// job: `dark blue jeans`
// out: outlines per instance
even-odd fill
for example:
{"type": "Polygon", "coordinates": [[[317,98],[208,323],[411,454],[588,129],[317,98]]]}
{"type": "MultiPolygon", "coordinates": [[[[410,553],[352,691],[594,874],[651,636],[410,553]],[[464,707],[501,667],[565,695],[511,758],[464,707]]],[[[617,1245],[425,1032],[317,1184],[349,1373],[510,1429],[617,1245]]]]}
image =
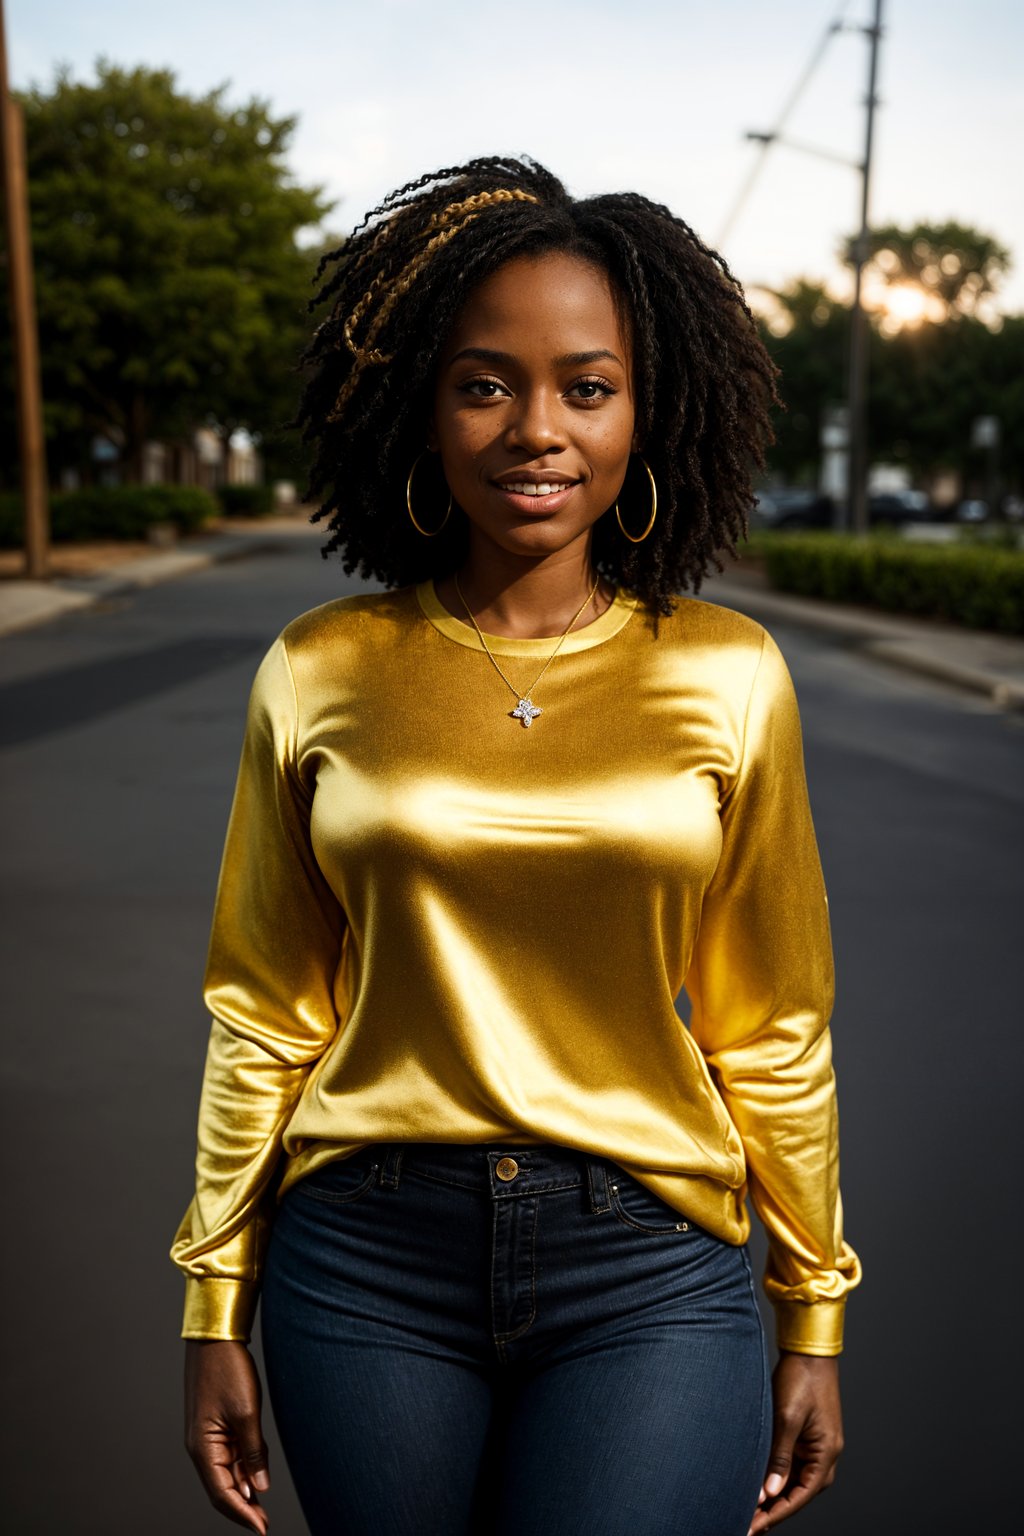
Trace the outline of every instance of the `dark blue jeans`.
{"type": "Polygon", "coordinates": [[[313,1536],[746,1536],[769,1451],[770,1399],[763,1337],[746,1253],[691,1224],[612,1163],[561,1147],[375,1145],[315,1173],[289,1191],[277,1215],[266,1263],[262,1302],[262,1332],[270,1393],[285,1452],[313,1536]]]}

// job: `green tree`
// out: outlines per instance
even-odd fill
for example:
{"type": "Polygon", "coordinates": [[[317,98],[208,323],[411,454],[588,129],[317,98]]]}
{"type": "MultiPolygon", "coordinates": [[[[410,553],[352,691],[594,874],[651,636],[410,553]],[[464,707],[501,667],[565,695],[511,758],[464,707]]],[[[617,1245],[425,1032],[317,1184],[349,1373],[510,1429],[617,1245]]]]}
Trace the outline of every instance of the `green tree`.
{"type": "MultiPolygon", "coordinates": [[[[1004,487],[1019,492],[1024,482],[1024,316],[1006,316],[996,329],[961,311],[956,321],[920,324],[887,337],[873,325],[870,335],[868,416],[871,459],[905,464],[915,479],[924,481],[941,469],[957,470],[967,488],[984,489],[984,456],[971,446],[971,424],[980,415],[998,416],[1002,427],[1000,466],[1004,487]]],[[[787,409],[776,420],[777,442],[770,456],[770,468],[789,481],[814,483],[819,470],[821,417],[826,406],[846,399],[850,310],[829,296],[823,286],[801,279],[774,293],[775,311],[763,327],[764,340],[781,371],[780,393],[787,409]]]]}
{"type": "Polygon", "coordinates": [[[770,469],[792,483],[815,480],[820,456],[820,435],[823,411],[845,399],[849,311],[829,294],[824,285],[799,278],[782,289],[771,291],[775,311],[762,328],[763,339],[781,372],[780,393],[786,409],[775,418],[776,442],[770,454],[770,469]]]}
{"type": "Polygon", "coordinates": [[[80,83],[60,71],[51,90],[35,89],[24,96],[32,226],[48,433],[53,468],[88,464],[88,444],[98,435],[118,444],[128,468],[137,468],[146,439],[180,440],[198,424],[210,421],[225,433],[242,426],[259,436],[276,434],[293,411],[296,388],[294,365],[308,326],[305,309],[314,264],[296,236],[319,225],[330,207],[320,189],[294,185],[284,161],[296,119],[274,117],[267,102],[254,98],[238,106],[229,105],[226,85],[198,98],[182,92],[170,70],[124,69],[100,60],[94,84],[80,83]]]}
{"type": "Polygon", "coordinates": [[[905,462],[916,477],[925,477],[940,469],[954,469],[962,475],[966,490],[982,495],[985,487],[984,454],[971,446],[972,425],[977,416],[997,416],[1002,427],[1001,474],[1005,487],[1019,490],[1024,480],[1024,316],[1006,317],[1000,329],[994,330],[968,315],[953,324],[927,324],[902,331],[890,339],[874,338],[869,419],[873,457],[905,462]]]}

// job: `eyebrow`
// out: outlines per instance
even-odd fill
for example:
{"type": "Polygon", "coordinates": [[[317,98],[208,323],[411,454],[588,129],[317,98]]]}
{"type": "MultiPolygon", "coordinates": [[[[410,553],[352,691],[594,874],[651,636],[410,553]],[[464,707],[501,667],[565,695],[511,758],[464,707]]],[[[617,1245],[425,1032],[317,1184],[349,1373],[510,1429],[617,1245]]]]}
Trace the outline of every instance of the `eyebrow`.
{"type": "MultiPolygon", "coordinates": [[[[514,355],[497,350],[475,347],[469,347],[461,350],[450,360],[449,367],[463,360],[474,360],[496,365],[513,364],[518,361],[514,355]]],[[[582,366],[603,360],[611,360],[624,367],[622,360],[613,352],[606,348],[565,354],[553,359],[556,367],[582,366]]]]}

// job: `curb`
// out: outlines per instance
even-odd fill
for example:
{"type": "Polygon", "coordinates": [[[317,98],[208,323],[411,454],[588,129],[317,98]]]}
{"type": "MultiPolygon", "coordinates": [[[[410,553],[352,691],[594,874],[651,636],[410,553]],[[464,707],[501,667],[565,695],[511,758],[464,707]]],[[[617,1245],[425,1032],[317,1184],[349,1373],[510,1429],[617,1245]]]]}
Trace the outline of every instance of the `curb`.
{"type": "MultiPolygon", "coordinates": [[[[1024,676],[1022,680],[935,653],[927,647],[934,638],[917,627],[917,621],[881,615],[766,590],[744,583],[713,579],[700,596],[766,621],[773,619],[859,641],[864,651],[881,661],[987,696],[994,705],[1005,710],[1024,710],[1024,676]]],[[[1020,649],[1020,670],[1024,675],[1024,643],[1012,637],[996,637],[996,642],[1020,649]]]]}
{"type": "Polygon", "coordinates": [[[932,656],[922,651],[913,649],[903,641],[879,639],[867,643],[865,649],[879,659],[909,670],[986,695],[997,707],[1007,710],[1024,710],[1024,684],[975,668],[932,656]]]}
{"type": "Polygon", "coordinates": [[[0,585],[0,636],[17,633],[106,600],[181,577],[215,565],[272,549],[276,542],[272,535],[222,534],[203,539],[202,548],[186,548],[144,556],[96,576],[67,578],[57,581],[18,580],[0,585]]]}

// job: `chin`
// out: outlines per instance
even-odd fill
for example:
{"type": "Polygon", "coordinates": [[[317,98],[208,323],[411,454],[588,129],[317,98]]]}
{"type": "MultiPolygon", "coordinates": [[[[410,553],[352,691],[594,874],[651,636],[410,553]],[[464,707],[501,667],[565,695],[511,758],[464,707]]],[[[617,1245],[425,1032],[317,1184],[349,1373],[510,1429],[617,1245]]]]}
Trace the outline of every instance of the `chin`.
{"type": "Polygon", "coordinates": [[[585,537],[588,529],[558,527],[556,518],[548,521],[527,523],[515,527],[487,533],[490,540],[510,554],[524,556],[542,556],[556,553],[585,537]]]}

